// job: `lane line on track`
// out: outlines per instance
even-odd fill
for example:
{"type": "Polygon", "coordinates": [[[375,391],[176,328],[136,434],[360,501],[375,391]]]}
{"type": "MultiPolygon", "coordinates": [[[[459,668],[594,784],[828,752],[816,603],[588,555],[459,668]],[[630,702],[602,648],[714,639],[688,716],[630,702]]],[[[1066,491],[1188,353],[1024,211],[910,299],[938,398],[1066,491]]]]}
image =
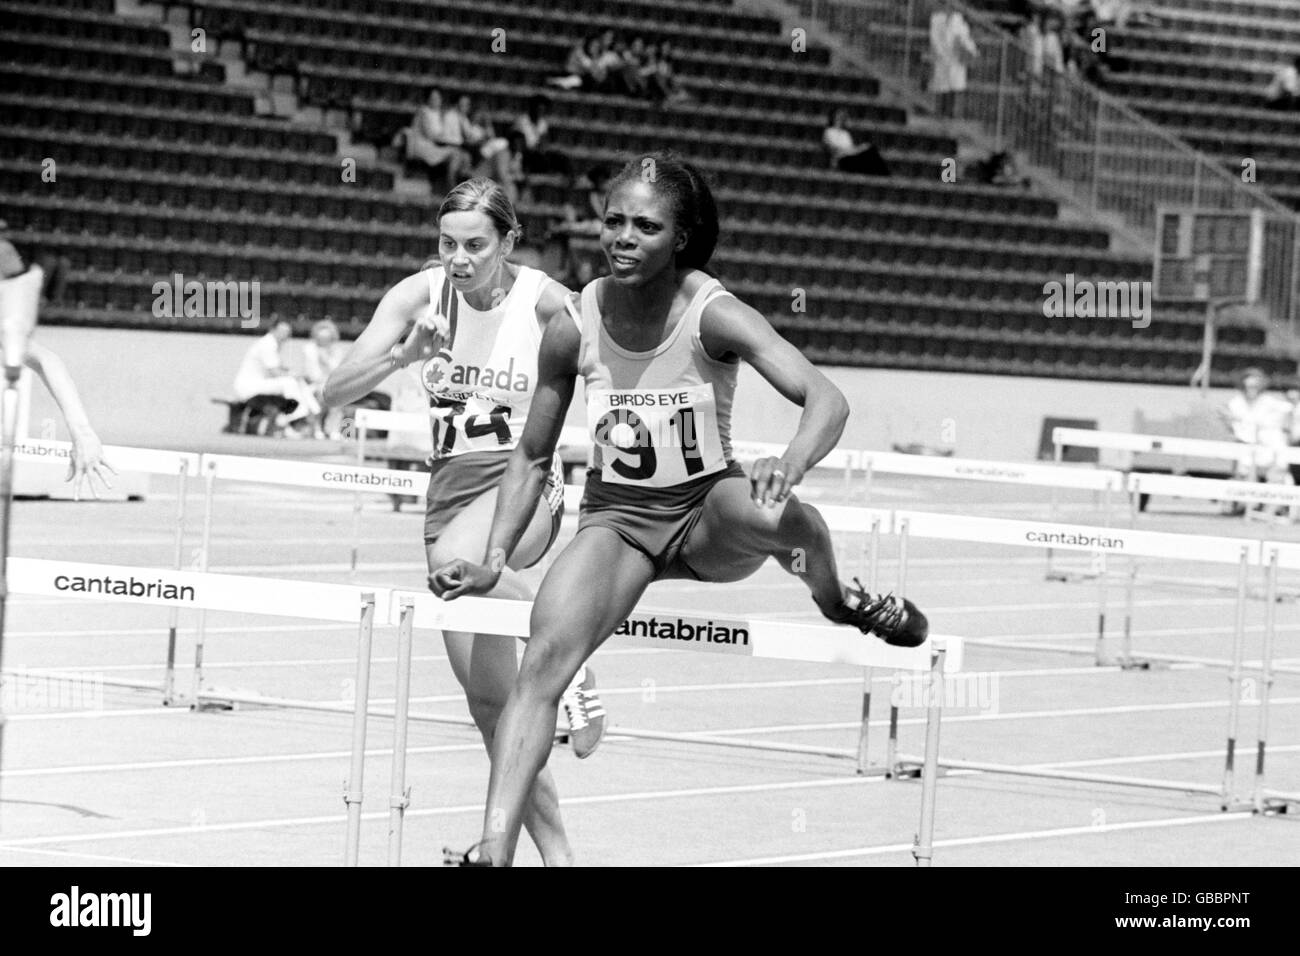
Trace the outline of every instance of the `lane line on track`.
{"type": "MultiPolygon", "coordinates": [[[[1252,819],[1254,814],[1250,810],[1188,817],[1163,818],[1108,824],[1035,830],[970,837],[939,839],[933,842],[934,849],[1030,841],[1084,835],[1218,823],[1252,819]]],[[[718,861],[693,865],[700,867],[760,866],[826,860],[840,860],[912,851],[912,844],[886,844],[855,849],[718,861]]]]}

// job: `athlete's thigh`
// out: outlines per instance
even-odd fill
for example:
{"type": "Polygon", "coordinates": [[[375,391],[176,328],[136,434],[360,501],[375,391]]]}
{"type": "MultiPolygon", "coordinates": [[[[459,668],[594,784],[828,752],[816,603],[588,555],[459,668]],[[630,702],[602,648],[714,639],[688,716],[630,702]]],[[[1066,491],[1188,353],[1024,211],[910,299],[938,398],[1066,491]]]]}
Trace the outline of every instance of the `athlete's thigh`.
{"type": "Polygon", "coordinates": [[[712,487],[702,503],[700,517],[687,535],[678,558],[703,580],[721,582],[739,581],[753,574],[770,555],[770,542],[776,534],[787,502],[771,508],[756,505],[751,498],[751,487],[748,478],[736,476],[720,480],[712,487]]]}
{"type": "Polygon", "coordinates": [[[559,656],[576,667],[594,651],[632,610],[654,576],[653,565],[645,554],[630,545],[612,530],[597,525],[582,529],[560,554],[545,576],[533,605],[530,639],[524,653],[524,667],[528,668],[530,657],[542,654],[559,656]]]}
{"type": "MultiPolygon", "coordinates": [[[[498,488],[491,488],[481,494],[461,510],[445,527],[435,542],[426,546],[430,572],[448,561],[458,558],[476,562],[483,561],[498,497],[498,488]]],[[[508,565],[514,569],[534,564],[544,553],[551,539],[552,517],[547,503],[539,497],[528,525],[508,565]]]]}

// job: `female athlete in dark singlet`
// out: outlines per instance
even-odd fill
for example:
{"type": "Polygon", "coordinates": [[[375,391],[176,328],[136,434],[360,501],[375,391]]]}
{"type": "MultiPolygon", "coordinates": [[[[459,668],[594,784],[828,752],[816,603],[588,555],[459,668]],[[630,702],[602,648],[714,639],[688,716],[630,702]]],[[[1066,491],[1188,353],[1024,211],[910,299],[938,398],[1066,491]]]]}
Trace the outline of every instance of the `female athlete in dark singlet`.
{"type": "Polygon", "coordinates": [[[804,581],[823,616],[902,646],[918,646],[927,636],[926,618],[909,602],[840,584],[829,530],[819,513],[790,494],[809,469],[835,447],[850,411],[842,394],[756,311],[738,300],[704,270],[717,243],[718,216],[710,190],[698,170],[670,154],[655,153],[628,163],[611,186],[600,239],[612,273],[569,298],[547,325],[539,358],[539,381],[527,424],[502,481],[484,566],[460,559],[438,568],[431,585],[446,598],[491,590],[528,525],[532,503],[543,488],[577,376],[585,379],[589,426],[596,451],[582,503],[578,532],[547,573],[533,605],[530,638],[514,688],[498,723],[483,835],[474,864],[510,864],[531,783],[546,764],[558,701],[574,672],[629,614],[651,581],[670,577],[732,583],[750,575],[770,557],[804,581]],[[747,361],[783,396],[804,410],[784,455],[758,460],[747,478],[731,457],[729,427],[739,361],[747,361]]]}

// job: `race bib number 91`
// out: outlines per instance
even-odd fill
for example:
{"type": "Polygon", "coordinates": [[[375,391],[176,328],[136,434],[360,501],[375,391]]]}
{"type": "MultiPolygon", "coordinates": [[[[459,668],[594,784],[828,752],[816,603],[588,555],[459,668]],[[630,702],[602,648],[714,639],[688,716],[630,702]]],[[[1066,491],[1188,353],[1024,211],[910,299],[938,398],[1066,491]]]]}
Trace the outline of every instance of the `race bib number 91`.
{"type": "Polygon", "coordinates": [[[716,404],[711,383],[681,388],[624,390],[594,389],[588,392],[588,419],[591,438],[598,448],[603,482],[659,488],[671,487],[726,468],[717,421],[716,404]]]}

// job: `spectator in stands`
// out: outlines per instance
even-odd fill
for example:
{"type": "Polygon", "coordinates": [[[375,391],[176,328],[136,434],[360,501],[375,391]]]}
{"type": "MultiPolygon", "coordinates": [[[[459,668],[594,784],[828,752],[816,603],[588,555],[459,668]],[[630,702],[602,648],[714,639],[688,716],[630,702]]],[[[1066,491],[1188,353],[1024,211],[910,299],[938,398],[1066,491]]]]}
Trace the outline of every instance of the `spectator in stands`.
{"type": "Polygon", "coordinates": [[[648,94],[647,77],[642,73],[647,57],[647,44],[642,36],[634,36],[623,52],[623,62],[618,72],[620,81],[628,94],[640,98],[648,94]]]}
{"type": "Polygon", "coordinates": [[[599,89],[605,92],[618,94],[631,95],[631,91],[627,86],[625,74],[628,49],[626,40],[610,31],[605,32],[611,37],[597,60],[597,72],[601,77],[599,89]]]}
{"type": "Polygon", "coordinates": [[[546,82],[562,89],[570,90],[577,89],[596,90],[603,84],[604,77],[597,66],[601,50],[599,37],[590,34],[574,46],[567,58],[564,75],[551,78],[546,82]]]}
{"type": "Polygon", "coordinates": [[[463,146],[466,152],[469,175],[492,178],[502,186],[513,204],[518,201],[518,182],[512,174],[509,141],[506,137],[497,135],[489,112],[485,107],[473,108],[471,98],[467,93],[459,96],[456,111],[461,119],[463,146]]]}
{"type": "Polygon", "coordinates": [[[564,221],[552,227],[550,237],[561,242],[560,272],[573,278],[573,284],[580,288],[595,277],[604,261],[604,255],[597,248],[584,250],[584,246],[591,246],[600,235],[609,185],[612,175],[607,167],[601,164],[589,170],[585,187],[578,190],[564,208],[564,221]]]}
{"type": "Polygon", "coordinates": [[[1031,181],[1020,173],[1013,154],[1007,151],[999,151],[982,160],[973,163],[967,171],[967,177],[975,182],[989,185],[1030,189],[1031,181]]]}
{"type": "Polygon", "coordinates": [[[940,116],[951,118],[956,115],[957,97],[966,90],[968,65],[978,57],[978,51],[965,18],[956,7],[954,0],[944,0],[943,9],[936,11],[930,19],[930,52],[932,67],[930,90],[937,98],[937,109],[940,116]]]}
{"type": "Polygon", "coordinates": [[[837,107],[829,114],[827,126],[823,134],[823,141],[832,167],[844,172],[873,176],[891,176],[890,167],[872,143],[857,143],[847,128],[847,110],[837,107]]]}
{"type": "Polygon", "coordinates": [[[1264,94],[1265,105],[1270,109],[1281,110],[1293,110],[1300,109],[1300,56],[1296,56],[1291,64],[1278,69],[1264,94]]]}
{"type": "Polygon", "coordinates": [[[234,380],[233,389],[236,398],[243,402],[262,395],[281,396],[297,403],[295,408],[279,417],[275,424],[285,437],[301,438],[304,434],[289,426],[320,414],[321,408],[311,388],[302,380],[291,373],[282,356],[283,344],[293,335],[289,321],[279,320],[247,350],[234,380]]]}
{"type": "MultiPolygon", "coordinates": [[[[65,480],[74,482],[74,494],[79,500],[83,483],[97,499],[101,490],[94,485],[97,478],[106,490],[112,487],[103,469],[117,473],[103,458],[102,443],[91,425],[76,388],[62,361],[56,354],[33,339],[29,338],[22,364],[34,371],[45,384],[63,417],[71,439],[69,467],[65,480]]],[[[0,220],[0,280],[16,278],[26,271],[25,263],[17,250],[4,234],[8,225],[0,220]]]]}
{"type": "Polygon", "coordinates": [[[1280,396],[1268,391],[1269,378],[1260,368],[1250,367],[1237,374],[1238,393],[1229,400],[1222,411],[1225,420],[1238,441],[1262,447],[1253,464],[1238,462],[1239,477],[1249,479],[1256,476],[1256,469],[1263,473],[1258,477],[1271,482],[1286,482],[1290,476],[1284,462],[1279,461],[1275,453],[1288,447],[1293,416],[1292,405],[1280,396]]]}
{"type": "Polygon", "coordinates": [[[448,191],[466,173],[466,163],[463,151],[458,148],[460,132],[458,119],[450,125],[442,93],[438,88],[429,88],[425,102],[416,113],[405,133],[406,160],[418,162],[425,167],[431,186],[436,193],[448,191]]]}
{"type": "Polygon", "coordinates": [[[1040,11],[1029,23],[1022,34],[1030,48],[1029,73],[1036,79],[1042,78],[1046,69],[1052,74],[1059,74],[1065,72],[1065,65],[1062,36],[1063,21],[1059,14],[1040,11]]]}
{"type": "Polygon", "coordinates": [[[304,346],[304,376],[322,410],[313,420],[313,430],[315,437],[337,439],[341,437],[340,432],[342,408],[325,408],[322,395],[325,382],[329,376],[341,363],[346,351],[337,326],[332,319],[326,318],[313,323],[309,339],[304,346]]]}
{"type": "Polygon", "coordinates": [[[571,188],[573,173],[571,160],[567,155],[551,146],[549,121],[546,117],[550,110],[551,102],[546,96],[539,94],[531,98],[526,112],[516,118],[513,127],[522,137],[523,170],[525,174],[546,174],[557,173],[565,177],[567,187],[571,188]]]}
{"type": "Polygon", "coordinates": [[[673,53],[671,45],[667,40],[659,44],[651,44],[647,46],[642,71],[646,84],[646,92],[649,97],[661,106],[667,103],[688,102],[691,98],[690,93],[681,86],[677,79],[672,59],[673,53]]]}

